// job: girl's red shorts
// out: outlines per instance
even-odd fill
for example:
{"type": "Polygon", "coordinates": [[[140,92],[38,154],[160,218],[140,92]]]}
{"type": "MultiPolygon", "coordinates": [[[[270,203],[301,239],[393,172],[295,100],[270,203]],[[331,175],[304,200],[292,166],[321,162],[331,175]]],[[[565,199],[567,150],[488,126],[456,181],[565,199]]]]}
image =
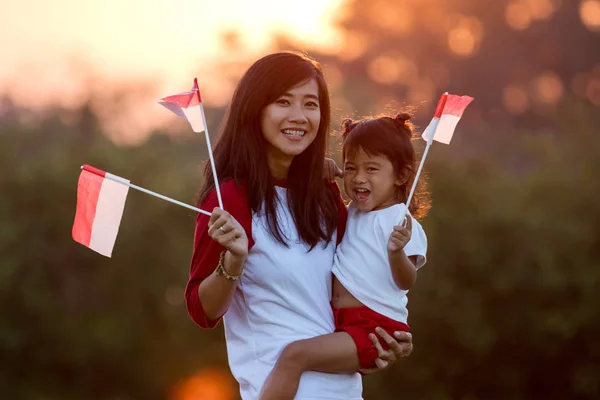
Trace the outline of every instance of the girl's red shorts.
{"type": "MultiPolygon", "coordinates": [[[[403,323],[396,321],[378,313],[365,306],[359,307],[333,309],[336,328],[336,332],[341,331],[347,332],[353,339],[356,345],[361,368],[372,368],[376,367],[375,360],[378,356],[378,353],[369,337],[370,332],[376,334],[375,328],[380,327],[393,337],[394,331],[409,331],[409,326],[403,323]]],[[[388,349],[387,343],[378,337],[383,348],[388,349]]]]}

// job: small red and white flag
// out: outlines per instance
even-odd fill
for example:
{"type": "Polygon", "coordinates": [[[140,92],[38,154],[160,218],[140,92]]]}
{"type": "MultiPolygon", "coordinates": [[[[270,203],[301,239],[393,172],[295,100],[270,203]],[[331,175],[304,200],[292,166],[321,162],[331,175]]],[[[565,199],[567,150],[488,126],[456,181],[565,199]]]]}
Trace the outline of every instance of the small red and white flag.
{"type": "Polygon", "coordinates": [[[129,187],[129,181],[125,179],[108,173],[88,165],[84,165],[78,181],[76,213],[72,231],[72,236],[74,240],[105,256],[110,257],[114,246],[122,216],[129,187]]]}
{"type": "Polygon", "coordinates": [[[191,126],[193,131],[199,133],[205,131],[206,127],[204,116],[204,112],[197,80],[195,77],[192,90],[178,94],[165,97],[159,100],[158,103],[162,105],[180,117],[188,121],[191,126]]]}
{"type": "Polygon", "coordinates": [[[439,142],[449,144],[451,140],[456,127],[466,108],[474,99],[469,96],[450,95],[444,92],[440,98],[433,118],[425,130],[422,135],[423,139],[428,142],[432,139],[439,142]]]}
{"type": "Polygon", "coordinates": [[[157,102],[162,105],[182,118],[186,119],[191,125],[193,131],[199,133],[204,132],[206,141],[218,199],[219,207],[223,210],[223,205],[214,159],[212,152],[212,148],[204,115],[204,111],[199,90],[197,78],[194,78],[193,87],[191,91],[186,92],[166,97],[157,102]]]}

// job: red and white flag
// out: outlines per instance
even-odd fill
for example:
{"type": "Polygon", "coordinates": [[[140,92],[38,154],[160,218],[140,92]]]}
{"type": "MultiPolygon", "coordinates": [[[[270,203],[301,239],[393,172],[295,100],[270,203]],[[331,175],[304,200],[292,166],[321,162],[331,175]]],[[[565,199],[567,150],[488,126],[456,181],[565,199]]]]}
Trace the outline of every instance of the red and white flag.
{"type": "Polygon", "coordinates": [[[84,165],[78,183],[76,213],[72,231],[72,236],[74,240],[105,256],[110,257],[114,246],[122,216],[129,187],[128,180],[108,173],[88,165],[84,165]]]}
{"type": "Polygon", "coordinates": [[[193,87],[191,91],[178,94],[166,97],[157,102],[162,105],[179,116],[187,120],[190,124],[194,132],[204,132],[207,144],[210,161],[216,189],[219,207],[223,209],[223,205],[218,180],[212,149],[204,115],[204,111],[198,85],[197,78],[194,78],[193,87]]]}
{"type": "Polygon", "coordinates": [[[450,95],[444,92],[440,98],[433,118],[425,130],[422,135],[423,139],[428,142],[432,139],[442,143],[449,144],[452,138],[455,129],[467,106],[473,101],[472,97],[466,96],[450,95]]]}
{"type": "Polygon", "coordinates": [[[158,103],[162,105],[180,117],[188,121],[191,126],[193,131],[198,133],[205,131],[206,127],[204,119],[204,112],[197,80],[195,77],[192,90],[178,94],[165,97],[159,100],[158,103]]]}

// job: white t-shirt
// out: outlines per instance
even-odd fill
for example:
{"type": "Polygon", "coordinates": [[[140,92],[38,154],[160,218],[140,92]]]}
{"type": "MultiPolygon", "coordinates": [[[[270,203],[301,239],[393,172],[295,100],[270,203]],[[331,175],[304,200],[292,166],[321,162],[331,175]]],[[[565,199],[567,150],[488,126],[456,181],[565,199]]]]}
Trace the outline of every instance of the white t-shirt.
{"type": "MultiPolygon", "coordinates": [[[[231,305],[224,317],[226,340],[230,368],[240,386],[241,395],[244,400],[256,399],[268,375],[271,371],[280,353],[287,344],[299,340],[332,333],[335,327],[330,305],[332,286],[331,271],[336,242],[335,238],[326,246],[318,245],[309,252],[309,246],[299,241],[298,234],[287,206],[286,188],[276,187],[281,204],[278,209],[278,219],[291,247],[287,248],[271,237],[263,213],[252,214],[252,237],[254,244],[250,251],[231,305]]],[[[362,400],[362,382],[359,374],[331,374],[308,371],[302,376],[295,400],[362,400]]]]}
{"type": "MultiPolygon", "coordinates": [[[[388,258],[387,245],[394,226],[399,224],[406,209],[405,204],[398,204],[384,209],[367,212],[360,211],[351,203],[348,207],[348,219],[346,231],[341,243],[337,248],[334,258],[333,273],[343,286],[355,297],[366,306],[378,313],[400,322],[407,323],[408,314],[407,307],[407,291],[402,290],[395,284],[388,258]]],[[[420,268],[426,261],[427,239],[422,227],[412,216],[412,235],[404,250],[406,256],[417,256],[416,268],[420,268]]]]}

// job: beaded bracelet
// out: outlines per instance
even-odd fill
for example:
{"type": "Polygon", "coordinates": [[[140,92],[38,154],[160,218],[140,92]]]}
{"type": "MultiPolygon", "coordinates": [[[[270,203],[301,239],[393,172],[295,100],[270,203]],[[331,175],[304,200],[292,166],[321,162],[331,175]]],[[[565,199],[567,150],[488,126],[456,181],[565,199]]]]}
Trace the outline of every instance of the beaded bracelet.
{"type": "Polygon", "coordinates": [[[220,254],[219,263],[216,270],[216,274],[220,276],[224,276],[227,279],[231,281],[235,281],[239,279],[241,276],[243,272],[243,268],[239,275],[232,275],[228,274],[224,267],[224,260],[225,254],[227,250],[225,250],[220,254]]]}

